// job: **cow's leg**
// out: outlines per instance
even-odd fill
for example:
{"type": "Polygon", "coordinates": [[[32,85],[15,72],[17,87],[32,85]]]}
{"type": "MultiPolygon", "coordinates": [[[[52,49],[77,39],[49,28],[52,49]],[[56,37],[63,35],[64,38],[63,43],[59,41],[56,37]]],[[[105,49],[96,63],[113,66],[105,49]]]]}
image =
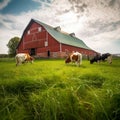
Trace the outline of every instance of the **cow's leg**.
{"type": "Polygon", "coordinates": [[[78,66],[78,62],[77,61],[75,62],[76,66],[78,66]]]}
{"type": "Polygon", "coordinates": [[[100,60],[97,60],[97,63],[100,64],[100,60]]]}
{"type": "Polygon", "coordinates": [[[19,60],[16,64],[16,66],[20,65],[20,64],[19,60]]]}
{"type": "Polygon", "coordinates": [[[19,58],[18,61],[18,65],[21,65],[23,60],[21,59],[23,58],[19,58]]]}
{"type": "Polygon", "coordinates": [[[80,58],[79,62],[79,66],[82,65],[82,58],[80,58]]]}
{"type": "Polygon", "coordinates": [[[76,61],[76,64],[79,68],[80,65],[80,61],[76,61]]]}
{"type": "Polygon", "coordinates": [[[16,59],[16,66],[18,66],[18,63],[16,59]]]}
{"type": "Polygon", "coordinates": [[[16,57],[16,66],[18,66],[19,62],[18,57],[16,57]]]}
{"type": "Polygon", "coordinates": [[[80,62],[77,62],[78,68],[80,66],[80,62]]]}
{"type": "Polygon", "coordinates": [[[110,65],[112,62],[112,55],[108,57],[107,60],[110,65]]]}

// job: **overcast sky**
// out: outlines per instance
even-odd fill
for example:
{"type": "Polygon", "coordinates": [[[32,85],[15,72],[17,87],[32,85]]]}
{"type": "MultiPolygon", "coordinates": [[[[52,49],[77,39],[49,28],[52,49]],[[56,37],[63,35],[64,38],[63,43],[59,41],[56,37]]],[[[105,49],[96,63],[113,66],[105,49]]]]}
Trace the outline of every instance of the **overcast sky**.
{"type": "Polygon", "coordinates": [[[3,53],[7,53],[8,49],[6,45],[10,39],[16,36],[21,37],[21,34],[22,36],[24,30],[31,19],[36,19],[42,22],[50,25],[54,27],[59,26],[61,26],[62,31],[64,31],[70,33],[74,32],[78,38],[84,41],[89,47],[98,52],[103,53],[107,52],[114,53],[120,53],[120,0],[0,0],[0,54],[3,53]]]}

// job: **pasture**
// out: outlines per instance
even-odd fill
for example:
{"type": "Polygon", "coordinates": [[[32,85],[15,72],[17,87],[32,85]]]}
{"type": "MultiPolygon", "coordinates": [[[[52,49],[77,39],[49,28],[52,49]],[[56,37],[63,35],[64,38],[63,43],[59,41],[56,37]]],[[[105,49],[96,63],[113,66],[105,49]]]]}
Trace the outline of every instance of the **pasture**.
{"type": "Polygon", "coordinates": [[[78,67],[72,64],[66,65],[63,60],[50,60],[52,59],[44,60],[35,60],[33,64],[29,63],[16,67],[14,59],[0,59],[0,120],[118,120],[120,117],[120,58],[114,58],[111,65],[106,62],[103,62],[99,64],[95,63],[91,65],[88,60],[83,60],[82,65],[78,67]]]}

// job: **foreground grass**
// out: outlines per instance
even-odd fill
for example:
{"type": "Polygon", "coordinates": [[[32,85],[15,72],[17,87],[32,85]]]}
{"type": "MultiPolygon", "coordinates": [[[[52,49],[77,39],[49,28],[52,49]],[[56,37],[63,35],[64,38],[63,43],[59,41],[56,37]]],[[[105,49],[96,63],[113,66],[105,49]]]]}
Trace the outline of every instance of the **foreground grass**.
{"type": "Polygon", "coordinates": [[[27,64],[16,67],[14,60],[0,60],[0,120],[17,120],[15,119],[22,120],[118,120],[120,117],[120,90],[119,92],[120,84],[120,73],[119,75],[120,67],[120,59],[114,59],[112,66],[107,63],[95,64],[91,65],[88,61],[84,60],[82,65],[79,68],[71,64],[67,65],[64,64],[64,60],[37,60],[32,64],[27,64]]]}

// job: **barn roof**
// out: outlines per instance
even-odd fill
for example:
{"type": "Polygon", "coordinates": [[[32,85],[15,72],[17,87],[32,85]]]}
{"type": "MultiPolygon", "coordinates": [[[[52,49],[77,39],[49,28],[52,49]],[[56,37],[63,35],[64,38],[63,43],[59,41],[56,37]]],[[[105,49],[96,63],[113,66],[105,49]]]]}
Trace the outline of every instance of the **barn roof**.
{"type": "Polygon", "coordinates": [[[46,24],[34,19],[30,20],[33,21],[43,26],[51,36],[57,40],[58,42],[69,45],[82,48],[90,50],[92,49],[88,47],[83,41],[76,37],[71,35],[71,34],[66,33],[61,31],[62,30],[57,30],[57,27],[55,28],[46,24]]]}

